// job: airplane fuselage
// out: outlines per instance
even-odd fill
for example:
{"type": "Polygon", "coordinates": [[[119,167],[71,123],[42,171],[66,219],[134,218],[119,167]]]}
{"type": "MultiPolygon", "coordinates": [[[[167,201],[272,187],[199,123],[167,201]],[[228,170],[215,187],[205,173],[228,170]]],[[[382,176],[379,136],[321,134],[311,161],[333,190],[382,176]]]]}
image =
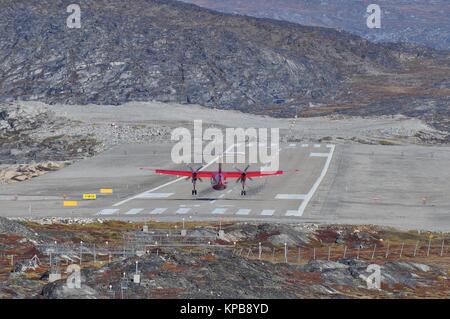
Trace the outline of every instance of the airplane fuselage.
{"type": "Polygon", "coordinates": [[[226,178],[222,173],[218,172],[217,173],[211,176],[211,184],[213,189],[216,190],[223,190],[227,188],[227,182],[226,178]]]}

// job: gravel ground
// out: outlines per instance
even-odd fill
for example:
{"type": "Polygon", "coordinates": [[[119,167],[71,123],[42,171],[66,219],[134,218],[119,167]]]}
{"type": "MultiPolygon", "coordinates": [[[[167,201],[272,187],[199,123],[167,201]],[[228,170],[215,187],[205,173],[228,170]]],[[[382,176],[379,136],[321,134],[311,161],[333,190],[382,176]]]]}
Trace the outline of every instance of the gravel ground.
{"type": "Polygon", "coordinates": [[[52,110],[57,114],[84,123],[83,128],[87,132],[92,132],[104,140],[115,139],[115,134],[108,134],[112,123],[115,123],[125,131],[123,136],[110,144],[139,140],[143,142],[148,141],[146,137],[150,136],[150,141],[155,139],[162,140],[170,139],[169,129],[181,126],[190,127],[194,120],[202,120],[204,124],[222,127],[257,127],[280,128],[280,133],[291,140],[314,141],[328,140],[338,143],[355,143],[378,144],[384,140],[388,140],[392,143],[408,144],[413,143],[424,144],[445,142],[448,137],[448,133],[438,131],[420,120],[406,117],[402,115],[371,117],[331,116],[309,118],[287,119],[280,119],[247,114],[236,111],[213,110],[194,105],[167,104],[156,102],[133,102],[119,106],[91,105],[79,106],[55,105],[52,110]],[[94,124],[97,129],[89,127],[94,124]]]}

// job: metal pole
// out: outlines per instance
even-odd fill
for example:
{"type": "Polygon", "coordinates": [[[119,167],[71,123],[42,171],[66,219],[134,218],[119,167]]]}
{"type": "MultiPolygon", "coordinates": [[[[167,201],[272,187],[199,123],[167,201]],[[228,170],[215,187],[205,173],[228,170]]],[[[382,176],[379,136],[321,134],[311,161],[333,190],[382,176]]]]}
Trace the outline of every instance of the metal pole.
{"type": "Polygon", "coordinates": [[[347,246],[344,246],[343,260],[344,259],[346,258],[347,246]]]}
{"type": "Polygon", "coordinates": [[[404,245],[404,243],[402,243],[399,257],[401,260],[403,251],[404,245]]]}
{"type": "Polygon", "coordinates": [[[313,251],[313,258],[315,261],[316,257],[316,250],[314,246],[313,251]]]}
{"type": "Polygon", "coordinates": [[[328,261],[330,261],[331,247],[330,245],[328,248],[328,261]]]}
{"type": "Polygon", "coordinates": [[[93,244],[93,251],[94,263],[96,263],[96,246],[97,245],[93,244]]]}
{"type": "Polygon", "coordinates": [[[388,241],[387,248],[385,256],[386,260],[388,258],[389,254],[390,243],[388,241]]]}
{"type": "Polygon", "coordinates": [[[259,245],[259,250],[258,259],[261,260],[261,256],[262,252],[261,242],[259,242],[258,247],[259,245]]]}
{"type": "Polygon", "coordinates": [[[417,241],[416,244],[414,251],[414,252],[413,256],[416,257],[417,250],[419,245],[419,241],[417,241]]]}
{"type": "Polygon", "coordinates": [[[373,260],[375,256],[376,248],[376,244],[374,244],[374,247],[371,258],[373,260]]]}
{"type": "Polygon", "coordinates": [[[446,240],[442,240],[441,249],[440,255],[442,258],[444,249],[445,241],[446,240]]]}
{"type": "Polygon", "coordinates": [[[301,249],[302,248],[298,247],[298,254],[297,263],[300,264],[301,258],[301,249]]]}
{"type": "Polygon", "coordinates": [[[285,259],[285,263],[289,262],[288,261],[287,256],[287,243],[285,243],[284,246],[284,251],[285,259]]]}
{"type": "Polygon", "coordinates": [[[83,241],[80,241],[80,267],[82,264],[82,249],[83,241]]]}
{"type": "Polygon", "coordinates": [[[431,245],[431,239],[429,239],[429,241],[427,253],[427,258],[429,256],[431,245]]]}

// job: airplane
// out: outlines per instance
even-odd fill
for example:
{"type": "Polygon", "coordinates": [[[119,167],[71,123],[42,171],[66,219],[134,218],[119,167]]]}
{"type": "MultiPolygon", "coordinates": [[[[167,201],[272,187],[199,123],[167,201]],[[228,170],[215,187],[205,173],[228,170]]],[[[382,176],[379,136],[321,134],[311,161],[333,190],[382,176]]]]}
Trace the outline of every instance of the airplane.
{"type": "MultiPolygon", "coordinates": [[[[241,197],[246,195],[245,185],[247,180],[252,181],[252,177],[259,177],[279,175],[283,174],[284,172],[279,170],[277,171],[248,171],[249,165],[243,170],[241,170],[235,166],[236,172],[224,171],[222,169],[222,163],[219,163],[218,171],[201,171],[202,167],[195,170],[191,166],[189,171],[185,170],[174,170],[154,169],[150,169],[157,174],[183,176],[186,176],[186,180],[191,180],[193,185],[192,195],[197,195],[196,183],[198,181],[202,182],[202,178],[209,178],[213,189],[218,191],[227,189],[227,178],[237,178],[236,183],[242,183],[241,197]]],[[[149,168],[140,168],[144,170],[149,168]]]]}

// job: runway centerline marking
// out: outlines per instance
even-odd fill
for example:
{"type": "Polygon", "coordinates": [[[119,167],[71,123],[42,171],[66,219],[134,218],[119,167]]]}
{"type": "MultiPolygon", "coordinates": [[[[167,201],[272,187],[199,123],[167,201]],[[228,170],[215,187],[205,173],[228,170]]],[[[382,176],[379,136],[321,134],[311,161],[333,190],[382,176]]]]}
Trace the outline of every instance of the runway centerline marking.
{"type": "Polygon", "coordinates": [[[309,203],[311,199],[320,185],[328,170],[334,153],[335,147],[335,145],[327,145],[328,148],[330,148],[330,152],[328,154],[326,162],[323,168],[319,177],[314,184],[303,201],[302,202],[297,211],[287,211],[286,216],[294,216],[301,217],[303,214],[305,209],[309,203]]]}
{"type": "MultiPolygon", "coordinates": [[[[114,207],[116,207],[135,199],[144,194],[150,193],[170,185],[178,182],[185,179],[187,177],[180,177],[176,179],[159,186],[152,189],[133,196],[129,198],[119,202],[112,205],[114,207]]],[[[217,156],[213,159],[207,164],[200,169],[200,171],[201,171],[207,168],[219,159],[223,154],[217,156]]],[[[234,144],[228,148],[224,153],[228,153],[231,149],[235,148],[236,144],[234,144]]]]}

